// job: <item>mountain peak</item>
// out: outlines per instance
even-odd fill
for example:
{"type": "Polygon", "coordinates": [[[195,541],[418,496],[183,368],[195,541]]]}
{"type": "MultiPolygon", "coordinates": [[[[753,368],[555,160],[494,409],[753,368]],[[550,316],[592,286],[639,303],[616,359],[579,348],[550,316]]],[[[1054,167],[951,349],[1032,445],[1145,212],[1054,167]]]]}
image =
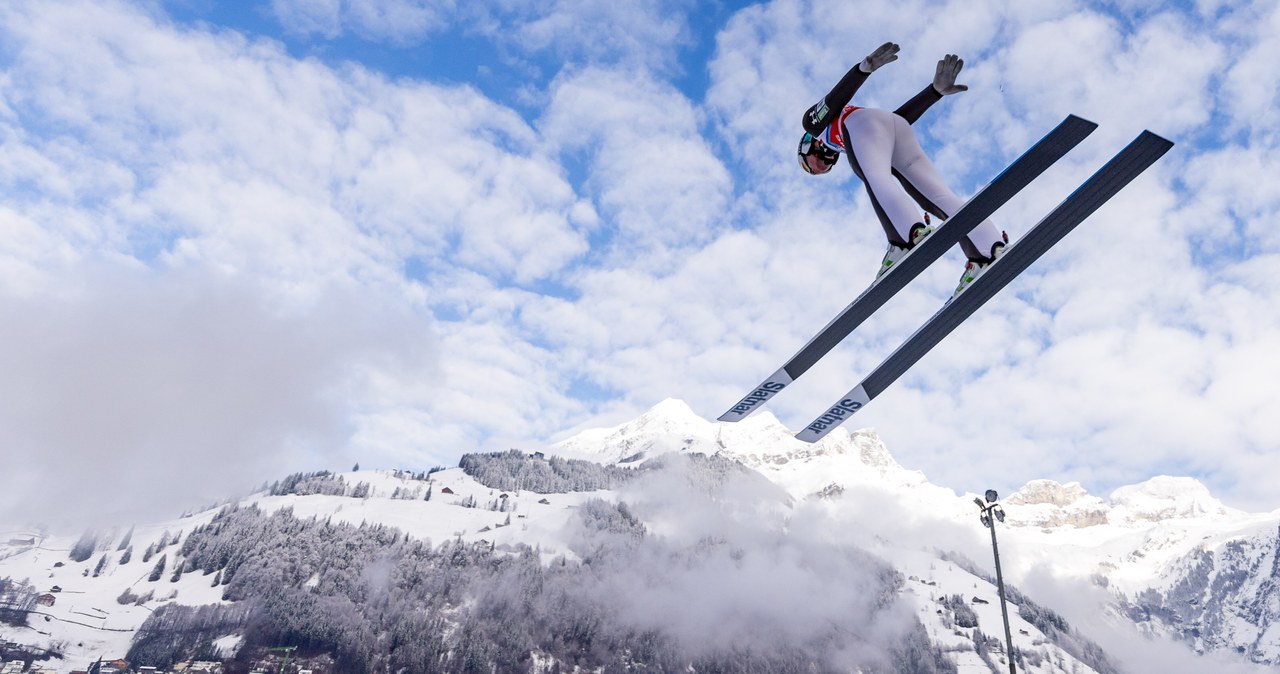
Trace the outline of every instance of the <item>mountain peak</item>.
{"type": "Polygon", "coordinates": [[[639,418],[660,418],[675,419],[683,421],[692,420],[702,421],[702,418],[698,416],[685,401],[675,398],[666,398],[649,409],[639,418]]]}
{"type": "Polygon", "coordinates": [[[1047,478],[1029,482],[1005,499],[1006,504],[1018,506],[1008,510],[1014,524],[1047,528],[1065,526],[1080,528],[1108,523],[1108,509],[1101,499],[1090,494],[1077,482],[1061,483],[1047,478]]]}
{"type": "Polygon", "coordinates": [[[638,461],[674,451],[691,451],[713,454],[718,450],[718,429],[716,424],[699,416],[682,400],[667,398],[632,420],[610,428],[588,429],[553,445],[548,451],[562,456],[607,463],[638,461]]]}
{"type": "Polygon", "coordinates": [[[1090,494],[1077,482],[1062,484],[1052,480],[1033,480],[1005,499],[1007,504],[1020,506],[1009,513],[1021,524],[1048,527],[1067,525],[1079,527],[1108,523],[1121,524],[1136,524],[1186,518],[1226,516],[1239,513],[1228,508],[1211,495],[1207,487],[1194,478],[1185,477],[1158,476],[1141,483],[1118,488],[1112,492],[1108,503],[1090,494]]]}
{"type": "Polygon", "coordinates": [[[1091,495],[1077,482],[1071,482],[1064,484],[1048,479],[1032,480],[1005,499],[1007,503],[1018,505],[1029,505],[1046,504],[1061,507],[1065,507],[1091,495]]]}
{"type": "Polygon", "coordinates": [[[916,487],[927,482],[921,473],[905,469],[896,462],[875,432],[869,429],[847,432],[842,429],[815,445],[802,442],[770,412],[762,411],[738,423],[721,423],[701,418],[683,401],[669,397],[632,420],[611,428],[589,429],[555,444],[547,451],[568,458],[576,458],[605,463],[631,464],[675,452],[686,452],[725,456],[778,480],[794,495],[805,496],[837,482],[889,483],[902,487],[916,487]]]}
{"type": "Polygon", "coordinates": [[[1206,486],[1194,478],[1186,477],[1158,476],[1138,484],[1121,487],[1112,492],[1111,499],[1114,510],[1125,519],[1141,521],[1160,521],[1168,519],[1226,515],[1234,512],[1212,496],[1206,486]]]}

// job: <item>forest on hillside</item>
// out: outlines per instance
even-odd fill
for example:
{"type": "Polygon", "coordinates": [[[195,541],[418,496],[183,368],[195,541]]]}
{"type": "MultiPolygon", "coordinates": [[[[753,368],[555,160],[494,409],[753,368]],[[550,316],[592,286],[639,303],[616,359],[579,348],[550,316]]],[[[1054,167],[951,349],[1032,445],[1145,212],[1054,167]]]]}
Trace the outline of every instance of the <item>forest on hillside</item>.
{"type": "MultiPolygon", "coordinates": [[[[859,666],[869,672],[939,673],[956,671],[948,657],[930,643],[921,624],[893,610],[902,577],[874,557],[854,548],[840,549],[824,562],[857,588],[835,612],[839,619],[814,621],[810,628],[764,597],[735,597],[747,607],[746,616],[704,621],[698,615],[716,607],[663,587],[664,583],[698,585],[705,578],[730,578],[745,587],[785,542],[772,541],[759,548],[726,537],[706,536],[688,540],[653,535],[627,504],[596,499],[577,508],[570,554],[551,557],[534,548],[453,539],[434,544],[379,524],[356,525],[296,517],[289,509],[267,514],[254,507],[226,507],[208,524],[192,530],[173,557],[183,574],[202,573],[222,588],[227,604],[199,607],[166,606],[147,619],[127,656],[131,662],[165,667],[180,659],[211,651],[212,641],[229,634],[243,634],[246,648],[285,646],[332,653],[342,671],[457,673],[530,670],[536,658],[555,672],[581,668],[609,672],[837,672],[859,666]],[[901,625],[887,642],[876,615],[901,625]]],[[[700,493],[742,471],[719,460],[675,458],[658,470],[672,471],[700,493]]],[[[800,570],[809,577],[827,569],[800,570]]]]}

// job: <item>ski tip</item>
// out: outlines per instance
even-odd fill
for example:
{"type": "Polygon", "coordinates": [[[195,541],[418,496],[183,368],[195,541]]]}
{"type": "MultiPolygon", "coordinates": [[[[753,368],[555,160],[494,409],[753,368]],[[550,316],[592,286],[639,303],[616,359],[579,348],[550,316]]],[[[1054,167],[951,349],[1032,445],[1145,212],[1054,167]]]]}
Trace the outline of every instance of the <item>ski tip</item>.
{"type": "Polygon", "coordinates": [[[727,422],[734,422],[741,421],[783,389],[793,381],[783,368],[778,371],[718,418],[718,421],[727,422]]]}
{"type": "Polygon", "coordinates": [[[811,444],[818,442],[821,438],[825,436],[825,433],[814,433],[808,428],[807,428],[793,435],[796,439],[806,443],[811,444]]]}
{"type": "Polygon", "coordinates": [[[809,443],[817,442],[870,402],[870,398],[866,392],[864,386],[859,385],[794,436],[799,440],[809,443]]]}

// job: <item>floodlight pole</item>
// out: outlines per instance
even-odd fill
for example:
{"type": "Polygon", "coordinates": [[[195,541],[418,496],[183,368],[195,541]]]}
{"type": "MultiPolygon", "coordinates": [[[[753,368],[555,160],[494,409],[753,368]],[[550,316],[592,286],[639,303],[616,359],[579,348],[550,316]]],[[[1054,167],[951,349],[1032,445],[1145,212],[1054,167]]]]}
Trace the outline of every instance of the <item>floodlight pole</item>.
{"type": "Polygon", "coordinates": [[[998,495],[995,490],[987,490],[985,504],[981,498],[973,499],[980,509],[980,521],[990,530],[996,571],[996,578],[1006,640],[1006,655],[1008,662],[1010,674],[1017,674],[1015,665],[1010,626],[997,542],[995,526],[996,520],[1004,521],[1004,512],[997,501],[998,495]]]}

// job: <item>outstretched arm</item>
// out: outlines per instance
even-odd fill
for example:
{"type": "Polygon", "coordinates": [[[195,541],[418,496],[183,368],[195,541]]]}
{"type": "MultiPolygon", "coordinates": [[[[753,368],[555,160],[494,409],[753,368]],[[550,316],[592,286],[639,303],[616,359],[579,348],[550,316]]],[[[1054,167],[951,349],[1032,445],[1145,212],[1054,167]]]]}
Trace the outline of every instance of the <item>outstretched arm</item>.
{"type": "Polygon", "coordinates": [[[835,87],[821,100],[805,112],[803,119],[804,128],[810,133],[816,135],[822,132],[844,109],[858,89],[866,80],[870,73],[882,66],[897,59],[897,54],[900,49],[899,45],[888,41],[879,47],[857,65],[850,69],[835,87]]]}
{"type": "Polygon", "coordinates": [[[948,54],[938,62],[933,82],[924,88],[921,92],[898,108],[895,112],[912,124],[930,107],[946,95],[963,92],[969,88],[965,85],[955,83],[956,79],[963,66],[963,60],[953,54],[948,54]]]}

